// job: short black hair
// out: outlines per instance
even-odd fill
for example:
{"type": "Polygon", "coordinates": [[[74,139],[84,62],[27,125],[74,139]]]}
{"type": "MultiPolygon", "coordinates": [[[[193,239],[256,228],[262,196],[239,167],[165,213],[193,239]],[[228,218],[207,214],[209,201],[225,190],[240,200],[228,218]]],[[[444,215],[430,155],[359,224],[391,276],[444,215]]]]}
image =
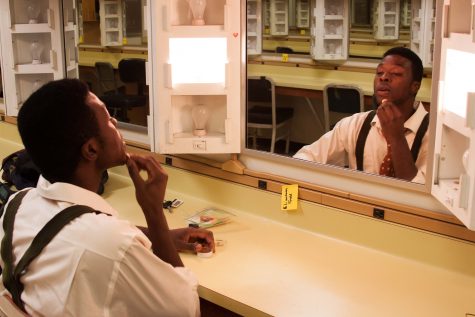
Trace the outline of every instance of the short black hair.
{"type": "Polygon", "coordinates": [[[423,81],[422,80],[423,74],[423,66],[422,61],[417,54],[408,48],[404,47],[393,47],[388,50],[384,53],[383,58],[389,55],[396,55],[401,56],[411,61],[411,63],[413,80],[419,82],[423,81]]]}
{"type": "Polygon", "coordinates": [[[80,160],[82,145],[92,137],[99,136],[99,126],[93,109],[85,103],[89,92],[88,86],[77,79],[62,79],[49,82],[30,95],[21,107],[18,116],[18,129],[26,150],[45,178],[52,183],[57,182],[70,182],[80,160]]]}

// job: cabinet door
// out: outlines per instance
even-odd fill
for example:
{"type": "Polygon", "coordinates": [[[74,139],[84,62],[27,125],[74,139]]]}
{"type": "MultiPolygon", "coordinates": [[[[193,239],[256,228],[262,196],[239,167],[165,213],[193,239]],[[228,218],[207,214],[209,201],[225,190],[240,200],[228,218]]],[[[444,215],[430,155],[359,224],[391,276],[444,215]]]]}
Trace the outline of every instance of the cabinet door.
{"type": "Polygon", "coordinates": [[[248,0],[247,3],[247,51],[248,55],[258,55],[262,53],[262,0],[248,0]]]}
{"type": "Polygon", "coordinates": [[[310,52],[313,59],[320,60],[346,60],[348,57],[348,37],[349,31],[348,27],[349,13],[349,0],[316,0],[312,9],[311,25],[311,45],[310,52]]]}
{"type": "Polygon", "coordinates": [[[472,13],[475,5],[473,1],[450,1],[446,0],[443,9],[440,73],[438,87],[438,106],[431,109],[437,110],[437,116],[433,183],[432,188],[432,194],[470,229],[475,230],[475,104],[475,85],[471,71],[475,66],[475,48],[472,13]]]}
{"type": "Polygon", "coordinates": [[[432,67],[434,46],[435,26],[436,0],[413,0],[411,6],[412,4],[411,32],[411,49],[418,54],[422,61],[424,67],[432,67]]]}
{"type": "Polygon", "coordinates": [[[82,0],[82,18],[84,22],[87,22],[96,21],[96,9],[95,0],[82,0]]]}
{"type": "Polygon", "coordinates": [[[3,57],[2,62],[2,69],[4,77],[4,87],[6,92],[12,92],[5,95],[6,114],[10,116],[16,116],[22,104],[34,90],[48,81],[64,77],[63,30],[61,25],[62,17],[59,0],[45,0],[41,1],[25,0],[18,0],[14,1],[0,1],[0,11],[2,15],[0,22],[1,41],[3,57]]]}
{"type": "MultiPolygon", "coordinates": [[[[208,0],[204,8],[195,7],[195,17],[192,16],[188,2],[176,0],[161,0],[150,2],[150,25],[151,34],[149,43],[152,63],[150,82],[151,94],[151,128],[149,133],[154,151],[162,153],[240,153],[241,84],[240,75],[240,47],[241,43],[240,20],[240,0],[208,0]]],[[[203,2],[196,1],[197,6],[203,2]]]]}

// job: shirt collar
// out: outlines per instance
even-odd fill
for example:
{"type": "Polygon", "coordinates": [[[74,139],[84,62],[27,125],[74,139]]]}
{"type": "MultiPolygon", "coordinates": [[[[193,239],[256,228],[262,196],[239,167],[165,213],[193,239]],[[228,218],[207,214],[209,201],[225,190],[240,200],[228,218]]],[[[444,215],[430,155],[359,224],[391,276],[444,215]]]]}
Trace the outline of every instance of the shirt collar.
{"type": "MultiPolygon", "coordinates": [[[[416,101],[414,104],[414,109],[417,109],[416,110],[410,118],[404,123],[404,127],[409,130],[415,133],[417,131],[425,116],[428,112],[425,109],[422,103],[423,102],[416,101]]],[[[376,115],[375,115],[371,123],[373,125],[377,125],[375,126],[379,128],[381,127],[378,116],[376,115]]]]}
{"type": "Polygon", "coordinates": [[[47,199],[55,200],[56,201],[69,203],[75,205],[85,205],[104,213],[112,215],[118,215],[114,208],[107,203],[101,196],[91,191],[72,184],[67,183],[57,182],[52,184],[41,175],[39,179],[36,187],[39,195],[47,199]]]}

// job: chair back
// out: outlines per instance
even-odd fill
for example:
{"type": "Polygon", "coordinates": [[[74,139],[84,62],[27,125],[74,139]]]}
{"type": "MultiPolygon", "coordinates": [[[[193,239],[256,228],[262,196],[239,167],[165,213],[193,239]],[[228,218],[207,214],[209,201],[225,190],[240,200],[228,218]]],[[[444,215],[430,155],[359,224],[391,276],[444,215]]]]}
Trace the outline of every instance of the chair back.
{"type": "Polygon", "coordinates": [[[136,83],[138,87],[138,94],[143,96],[143,88],[146,83],[146,60],[138,58],[129,58],[120,60],[118,66],[119,72],[119,76],[122,82],[127,83],[136,83]]]}
{"type": "Polygon", "coordinates": [[[113,67],[111,63],[107,62],[96,62],[95,67],[98,77],[100,85],[101,90],[100,95],[112,92],[117,93],[117,85],[116,81],[113,67]]]}
{"type": "Polygon", "coordinates": [[[274,89],[272,81],[264,76],[258,77],[250,76],[252,77],[248,77],[248,87],[247,91],[248,95],[247,101],[248,99],[249,104],[267,104],[272,105],[274,97],[274,89]]]}
{"type": "Polygon", "coordinates": [[[364,112],[364,96],[362,91],[358,86],[348,85],[329,84],[324,87],[323,94],[325,125],[326,131],[330,131],[330,112],[344,113],[350,115],[355,113],[364,112]]]}

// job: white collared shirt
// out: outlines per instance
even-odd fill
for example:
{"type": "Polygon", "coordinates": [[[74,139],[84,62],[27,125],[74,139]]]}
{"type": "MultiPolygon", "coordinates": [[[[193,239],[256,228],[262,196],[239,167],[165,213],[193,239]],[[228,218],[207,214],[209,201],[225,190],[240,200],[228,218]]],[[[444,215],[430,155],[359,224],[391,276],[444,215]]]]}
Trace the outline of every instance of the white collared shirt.
{"type": "MultiPolygon", "coordinates": [[[[117,218],[117,212],[100,196],[88,190],[66,183],[50,183],[41,176],[36,189],[31,189],[24,198],[16,216],[13,234],[14,259],[16,265],[40,229],[55,215],[63,209],[75,204],[87,205],[102,212],[102,214],[89,213],[77,218],[63,228],[30,265],[27,272],[21,279],[25,287],[21,297],[29,314],[33,316],[199,316],[199,298],[197,292],[198,281],[188,268],[174,267],[155,256],[151,250],[151,243],[141,231],[127,221],[117,218]]],[[[4,236],[3,226],[0,226],[0,239],[4,236]]]]}
{"type": "MultiPolygon", "coordinates": [[[[293,156],[296,158],[344,167],[347,166],[351,169],[357,169],[357,165],[355,152],[358,135],[368,112],[363,112],[344,118],[337,123],[334,128],[312,144],[303,147],[293,156]]],[[[363,171],[375,174],[379,174],[379,168],[387,152],[387,144],[382,132],[378,116],[374,116],[364,149],[363,162],[363,171]]],[[[417,131],[424,117],[427,113],[422,103],[417,102],[415,104],[416,112],[403,124],[407,131],[405,137],[410,148],[412,147],[417,131]]],[[[418,171],[412,181],[425,184],[425,178],[427,161],[428,139],[427,131],[423,138],[417,159],[415,163],[418,171]]]]}

